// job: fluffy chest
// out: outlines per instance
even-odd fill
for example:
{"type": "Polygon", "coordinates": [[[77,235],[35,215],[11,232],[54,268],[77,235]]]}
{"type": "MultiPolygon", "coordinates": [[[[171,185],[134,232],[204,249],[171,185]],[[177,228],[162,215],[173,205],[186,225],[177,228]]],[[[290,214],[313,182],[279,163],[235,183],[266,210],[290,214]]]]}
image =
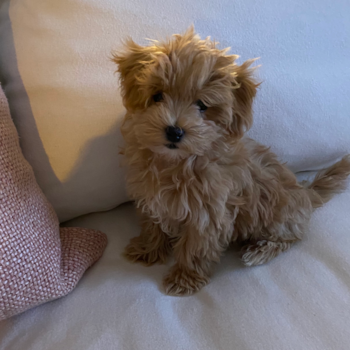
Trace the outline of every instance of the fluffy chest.
{"type": "Polygon", "coordinates": [[[173,227],[173,222],[182,223],[188,223],[198,226],[204,226],[211,220],[222,217],[225,213],[227,200],[232,189],[232,180],[226,170],[219,164],[202,159],[195,158],[185,160],[174,165],[163,163],[152,163],[142,169],[131,169],[128,179],[130,193],[135,200],[139,208],[157,221],[173,227]]]}

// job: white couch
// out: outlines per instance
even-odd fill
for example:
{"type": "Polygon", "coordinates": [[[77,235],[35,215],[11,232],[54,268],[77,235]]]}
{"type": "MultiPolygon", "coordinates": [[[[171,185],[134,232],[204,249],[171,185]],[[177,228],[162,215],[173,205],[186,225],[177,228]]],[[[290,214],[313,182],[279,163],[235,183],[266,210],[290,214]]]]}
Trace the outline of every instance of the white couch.
{"type": "Polygon", "coordinates": [[[120,255],[128,241],[140,231],[132,204],[124,204],[127,200],[118,149],[122,144],[119,128],[123,113],[114,66],[109,60],[110,51],[118,48],[122,39],[131,34],[140,43],[144,37],[158,38],[183,30],[193,22],[199,34],[212,36],[245,58],[261,56],[260,78],[263,82],[255,106],[255,125],[250,135],[267,144],[296,171],[314,170],[325,166],[350,150],[350,69],[348,63],[350,55],[350,4],[345,2],[297,1],[201,1],[81,0],[0,0],[0,80],[9,99],[11,112],[20,135],[23,152],[33,167],[39,184],[55,208],[63,224],[99,229],[108,235],[109,244],[102,259],[85,274],[78,286],[71,294],[0,323],[0,350],[160,349],[287,350],[348,350],[350,342],[350,189],[315,212],[304,240],[265,266],[250,268],[243,267],[234,248],[226,253],[216,270],[210,284],[193,297],[176,298],[164,295],[161,283],[162,277],[172,263],[148,268],[126,262],[120,255]]]}

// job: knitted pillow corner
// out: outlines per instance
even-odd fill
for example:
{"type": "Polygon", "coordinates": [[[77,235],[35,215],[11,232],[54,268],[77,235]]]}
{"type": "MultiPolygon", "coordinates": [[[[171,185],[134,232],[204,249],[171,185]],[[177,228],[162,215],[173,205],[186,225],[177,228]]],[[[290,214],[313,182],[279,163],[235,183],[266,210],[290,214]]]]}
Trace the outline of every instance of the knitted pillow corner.
{"type": "Polygon", "coordinates": [[[78,228],[59,228],[59,222],[53,209],[37,185],[32,169],[23,156],[19,145],[18,134],[10,116],[7,100],[0,85],[0,321],[48,301],[56,299],[65,295],[72,291],[85,271],[89,267],[100,258],[107,244],[107,239],[104,233],[93,230],[78,228]]]}

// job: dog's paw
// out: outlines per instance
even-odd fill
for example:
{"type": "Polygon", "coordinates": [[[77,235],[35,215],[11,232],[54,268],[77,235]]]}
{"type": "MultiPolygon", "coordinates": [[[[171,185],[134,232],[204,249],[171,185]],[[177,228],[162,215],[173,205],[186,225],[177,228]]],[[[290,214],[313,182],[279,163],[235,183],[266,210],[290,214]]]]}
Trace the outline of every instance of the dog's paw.
{"type": "Polygon", "coordinates": [[[253,266],[265,264],[274,258],[278,255],[283,251],[289,248],[290,244],[289,242],[274,242],[265,240],[261,240],[254,244],[249,244],[243,247],[241,251],[241,259],[244,265],[249,266],[253,266]]]}
{"type": "Polygon", "coordinates": [[[183,270],[176,266],[174,266],[168,275],[163,279],[163,284],[166,294],[174,296],[186,296],[191,295],[198,291],[207,284],[209,283],[209,277],[201,275],[194,271],[183,270]]]}
{"type": "Polygon", "coordinates": [[[148,247],[142,245],[138,238],[140,237],[134,237],[126,247],[123,254],[126,259],[134,263],[140,263],[146,266],[150,266],[158,263],[163,265],[166,261],[167,257],[167,252],[159,248],[152,249],[148,249],[148,247]]]}

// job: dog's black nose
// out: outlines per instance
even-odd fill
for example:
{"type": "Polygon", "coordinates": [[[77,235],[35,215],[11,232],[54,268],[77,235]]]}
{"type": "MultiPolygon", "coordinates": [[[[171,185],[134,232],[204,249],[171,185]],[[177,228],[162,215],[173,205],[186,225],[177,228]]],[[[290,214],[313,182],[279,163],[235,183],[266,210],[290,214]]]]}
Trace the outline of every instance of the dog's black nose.
{"type": "Polygon", "coordinates": [[[171,143],[175,143],[180,142],[184,134],[184,132],[181,128],[172,126],[168,126],[165,131],[167,140],[171,142],[171,143]]]}

